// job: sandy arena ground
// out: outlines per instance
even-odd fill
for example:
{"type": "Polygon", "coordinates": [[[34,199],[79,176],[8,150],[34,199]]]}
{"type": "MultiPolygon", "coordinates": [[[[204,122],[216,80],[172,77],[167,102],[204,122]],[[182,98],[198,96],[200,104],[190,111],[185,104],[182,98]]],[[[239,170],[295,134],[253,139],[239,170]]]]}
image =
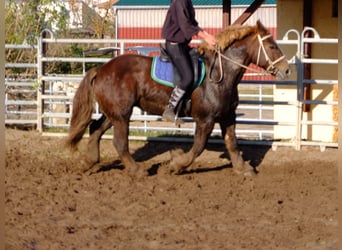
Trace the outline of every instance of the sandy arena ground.
{"type": "MultiPolygon", "coordinates": [[[[247,178],[234,174],[222,144],[209,145],[193,165],[192,170],[182,175],[169,175],[161,169],[168,168],[169,150],[180,147],[186,150],[192,145],[155,142],[131,142],[130,147],[131,151],[144,168],[150,172],[150,176],[137,180],[131,179],[122,168],[110,140],[101,140],[101,154],[104,166],[98,173],[87,175],[80,171],[80,152],[73,155],[63,146],[63,138],[42,137],[38,132],[6,129],[5,203],[6,250],[41,249],[121,249],[125,250],[140,249],[233,249],[304,249],[337,249],[338,210],[337,197],[337,149],[328,148],[322,153],[318,147],[305,147],[300,151],[296,151],[292,148],[280,147],[275,151],[268,147],[256,146],[243,146],[244,156],[260,171],[255,178],[247,178]]],[[[87,140],[83,139],[80,150],[85,146],[87,140]]]]}

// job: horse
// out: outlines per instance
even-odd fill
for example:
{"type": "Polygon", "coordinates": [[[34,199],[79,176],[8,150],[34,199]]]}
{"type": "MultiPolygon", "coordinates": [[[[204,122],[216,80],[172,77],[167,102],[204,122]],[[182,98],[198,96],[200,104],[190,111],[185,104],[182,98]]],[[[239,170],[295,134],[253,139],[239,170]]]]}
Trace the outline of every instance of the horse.
{"type": "MultiPolygon", "coordinates": [[[[290,73],[289,65],[285,56],[268,30],[261,22],[257,21],[255,25],[233,25],[216,34],[217,44],[215,48],[203,41],[198,47],[198,52],[205,63],[206,73],[203,83],[192,91],[190,96],[191,104],[188,115],[192,117],[196,124],[196,128],[191,149],[186,152],[175,150],[169,162],[169,173],[174,174],[182,174],[204,150],[215,123],[219,124],[225,147],[228,152],[232,167],[235,172],[248,176],[255,175],[256,171],[249,163],[244,161],[235,133],[236,119],[236,110],[239,100],[237,87],[244,73],[251,63],[257,65],[269,74],[281,79],[286,78],[290,73]]],[[[129,143],[128,139],[130,119],[134,105],[151,114],[158,115],[162,114],[172,92],[172,87],[159,84],[151,76],[151,69],[152,57],[135,54],[124,54],[116,57],[99,67],[88,70],[74,96],[72,113],[67,144],[71,149],[75,150],[89,126],[89,138],[85,155],[86,169],[90,169],[100,162],[100,140],[105,131],[112,127],[114,132],[113,143],[126,172],[132,176],[139,177],[148,175],[148,171],[141,169],[129,152],[129,143]],[[92,119],[95,101],[99,105],[102,115],[98,120],[92,119]]]]}

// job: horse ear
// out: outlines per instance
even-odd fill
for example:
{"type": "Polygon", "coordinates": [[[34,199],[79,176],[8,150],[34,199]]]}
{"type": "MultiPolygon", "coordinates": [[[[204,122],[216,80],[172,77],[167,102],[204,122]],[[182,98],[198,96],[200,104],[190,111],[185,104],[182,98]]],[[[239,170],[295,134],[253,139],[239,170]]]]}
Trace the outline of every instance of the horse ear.
{"type": "Polygon", "coordinates": [[[256,25],[257,29],[259,34],[263,34],[268,33],[268,29],[262,24],[260,20],[257,20],[256,25]]]}

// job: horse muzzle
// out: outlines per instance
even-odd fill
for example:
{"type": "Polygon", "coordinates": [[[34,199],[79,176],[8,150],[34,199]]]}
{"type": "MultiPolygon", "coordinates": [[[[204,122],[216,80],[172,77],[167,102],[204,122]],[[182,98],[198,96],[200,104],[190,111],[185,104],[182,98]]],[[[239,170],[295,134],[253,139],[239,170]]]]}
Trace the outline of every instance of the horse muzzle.
{"type": "Polygon", "coordinates": [[[283,71],[279,69],[276,71],[275,75],[277,79],[283,80],[289,77],[291,73],[291,70],[292,69],[288,68],[283,71]]]}
{"type": "Polygon", "coordinates": [[[276,77],[276,79],[284,80],[285,79],[289,77],[291,73],[291,70],[287,61],[279,63],[275,66],[273,64],[270,68],[269,66],[268,72],[269,72],[276,77]]]}

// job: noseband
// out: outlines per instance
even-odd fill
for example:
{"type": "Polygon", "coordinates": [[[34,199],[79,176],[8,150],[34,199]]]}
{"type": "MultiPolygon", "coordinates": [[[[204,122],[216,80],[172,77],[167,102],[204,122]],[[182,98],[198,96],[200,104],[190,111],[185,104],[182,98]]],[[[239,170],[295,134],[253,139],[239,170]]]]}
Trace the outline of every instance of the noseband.
{"type": "Polygon", "coordinates": [[[215,50],[215,54],[214,59],[210,67],[209,78],[210,81],[213,81],[217,83],[221,82],[223,78],[222,58],[223,58],[241,67],[254,72],[265,74],[265,75],[269,74],[276,75],[279,70],[275,65],[284,59],[285,57],[284,55],[273,61],[268,56],[264,46],[263,41],[271,37],[273,35],[269,34],[265,36],[261,37],[259,33],[258,35],[259,47],[258,52],[257,61],[256,65],[259,66],[260,57],[261,51],[262,51],[265,57],[265,59],[268,64],[267,70],[263,71],[249,67],[238,62],[222,54],[220,48],[216,44],[215,50]],[[219,64],[220,70],[220,78],[217,80],[213,80],[211,77],[211,73],[216,60],[216,57],[218,57],[219,64]]]}

